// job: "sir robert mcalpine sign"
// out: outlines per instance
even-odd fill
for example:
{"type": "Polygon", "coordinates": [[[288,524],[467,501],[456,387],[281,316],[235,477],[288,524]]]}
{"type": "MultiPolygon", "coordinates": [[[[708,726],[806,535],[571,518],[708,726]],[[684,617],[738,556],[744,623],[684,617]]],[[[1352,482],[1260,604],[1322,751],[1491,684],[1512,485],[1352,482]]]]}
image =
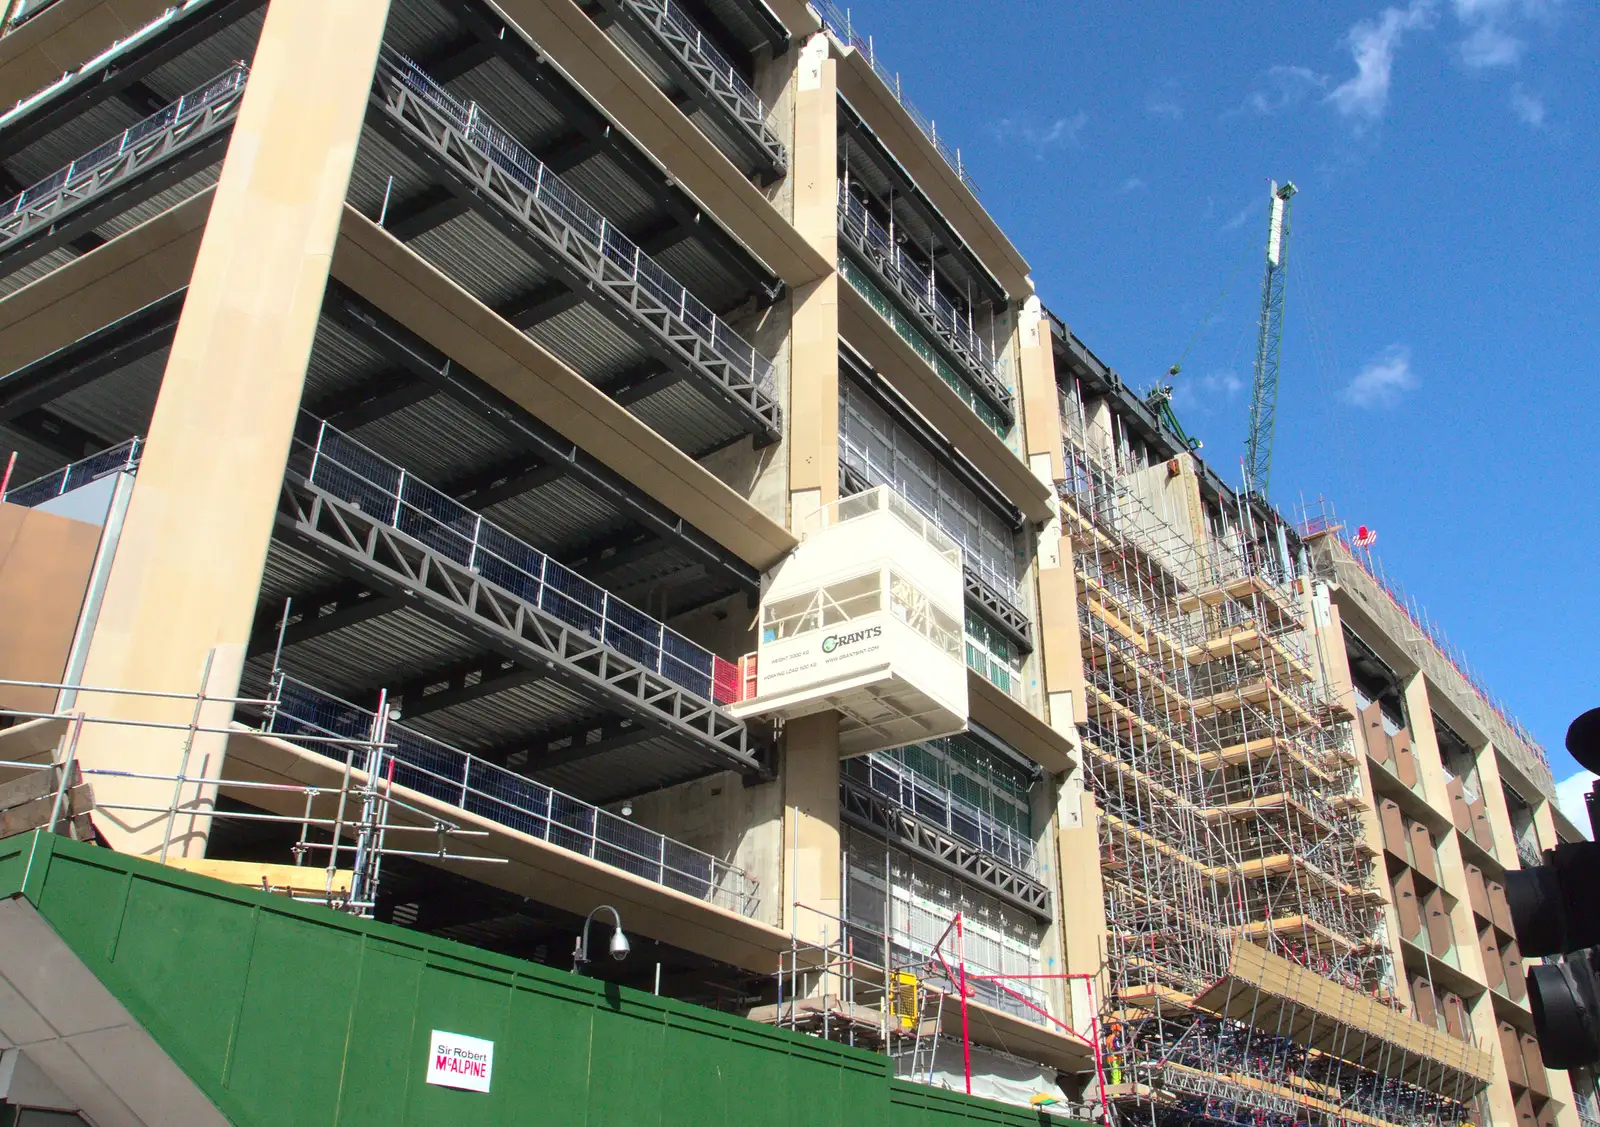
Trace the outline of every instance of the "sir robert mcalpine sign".
{"type": "Polygon", "coordinates": [[[490,1089],[494,1045],[492,1041],[444,1031],[435,1030],[431,1032],[426,1079],[427,1084],[488,1093],[490,1089]]]}

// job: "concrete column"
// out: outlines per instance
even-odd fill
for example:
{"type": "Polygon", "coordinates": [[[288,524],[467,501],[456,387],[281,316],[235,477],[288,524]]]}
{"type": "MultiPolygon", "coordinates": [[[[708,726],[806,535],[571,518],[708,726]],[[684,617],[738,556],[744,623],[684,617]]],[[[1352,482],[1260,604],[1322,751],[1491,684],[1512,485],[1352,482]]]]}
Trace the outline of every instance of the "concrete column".
{"type": "Polygon", "coordinates": [[[802,943],[824,944],[838,940],[842,901],[842,878],[840,821],[840,770],[838,714],[828,711],[790,721],[785,727],[783,833],[784,865],[783,920],[791,932],[802,943]]]}
{"type": "Polygon", "coordinates": [[[1481,995],[1471,1012],[1472,1032],[1479,1046],[1490,1051],[1493,1063],[1493,1078],[1484,1092],[1488,1109],[1487,1122],[1492,1125],[1513,1124],[1518,1122],[1511,1096],[1508,1076],[1499,1038],[1498,1025],[1491,996],[1487,993],[1481,995]]]}
{"type": "Polygon", "coordinates": [[[1080,791],[1063,793],[1063,807],[1071,794],[1081,805],[1072,810],[1058,809],[1058,863],[1059,883],[1056,892],[1062,901],[1062,943],[1065,973],[1091,975],[1092,994],[1084,979],[1070,982],[1071,1014],[1070,1025],[1083,1036],[1089,1036],[1096,1007],[1103,1007],[1110,981],[1106,972],[1106,920],[1098,832],[1098,807],[1093,795],[1080,791]]]}
{"type": "MultiPolygon", "coordinates": [[[[272,0],[190,283],[84,675],[85,684],[193,694],[203,686],[210,695],[236,695],[292,431],[388,7],[388,0],[272,0]]],[[[186,746],[182,731],[89,725],[78,750],[84,765],[168,774],[177,772],[186,746]]],[[[85,693],[79,704],[88,714],[188,725],[194,702],[85,693]]],[[[163,814],[104,811],[96,821],[120,850],[152,854],[161,850],[167,819],[163,814]]],[[[173,783],[100,779],[94,784],[99,801],[165,807],[173,797],[173,783]]],[[[220,736],[195,739],[187,773],[217,772],[225,745],[220,736]]],[[[199,854],[208,825],[201,817],[180,824],[173,853],[199,854]]],[[[200,714],[207,727],[226,723],[230,709],[212,706],[200,714]]]]}
{"type": "Polygon", "coordinates": [[[1057,482],[1065,478],[1059,402],[1053,358],[1053,346],[1049,324],[1039,298],[1035,294],[1024,301],[1018,321],[1018,360],[1025,447],[1030,463],[1040,454],[1049,459],[1048,475],[1041,475],[1042,480],[1057,482]]]}
{"type": "Polygon", "coordinates": [[[1490,821],[1495,855],[1507,869],[1521,867],[1516,848],[1516,838],[1505,799],[1505,793],[1499,770],[1497,756],[1493,744],[1486,744],[1477,750],[1475,756],[1486,809],[1490,821]]]}
{"type": "Polygon", "coordinates": [[[838,346],[839,324],[837,195],[838,169],[836,61],[828,57],[829,41],[825,34],[817,34],[802,47],[797,76],[792,179],[795,227],[834,267],[820,279],[795,290],[791,337],[790,426],[790,498],[791,528],[799,532],[808,514],[839,498],[838,455],[838,346]]]}
{"type": "MultiPolygon", "coordinates": [[[[1070,541],[1063,535],[1058,505],[1039,535],[1036,558],[1039,617],[1037,654],[1042,665],[1041,676],[1047,710],[1045,716],[1051,726],[1078,747],[1079,739],[1076,725],[1082,713],[1084,697],[1081,639],[1077,615],[1077,594],[1070,541]]],[[[1033,474],[1052,488],[1065,477],[1060,417],[1050,332],[1039,299],[1032,295],[1025,304],[1018,322],[1020,386],[1026,449],[1033,474]]],[[[1076,825],[1077,807],[1073,805],[1066,825],[1076,825]]],[[[1075,785],[1081,791],[1081,772],[1075,785]]]]}
{"type": "MultiPolygon", "coordinates": [[[[1404,965],[1399,926],[1383,853],[1383,843],[1370,762],[1364,751],[1365,737],[1357,721],[1351,743],[1365,807],[1361,814],[1364,840],[1375,856],[1373,883],[1383,896],[1387,943],[1393,970],[1395,996],[1409,1012],[1413,1004],[1408,977],[1404,965]]],[[[1310,598],[1317,660],[1331,699],[1339,702],[1354,715],[1356,710],[1353,684],[1350,675],[1339,606],[1314,588],[1310,598]]]]}

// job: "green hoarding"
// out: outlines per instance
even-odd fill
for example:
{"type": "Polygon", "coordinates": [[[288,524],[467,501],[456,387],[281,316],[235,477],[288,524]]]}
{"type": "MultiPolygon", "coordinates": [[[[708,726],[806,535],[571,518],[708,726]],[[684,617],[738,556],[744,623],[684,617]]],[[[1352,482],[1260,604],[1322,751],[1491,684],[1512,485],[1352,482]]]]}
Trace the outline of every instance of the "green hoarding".
{"type": "Polygon", "coordinates": [[[952,1127],[960,1121],[1039,1127],[1040,1113],[894,1080],[887,1058],[689,1005],[178,871],[37,831],[0,842],[0,896],[24,896],[78,957],[228,1119],[238,1125],[470,1127],[535,1123],[559,1127],[721,1127],[757,1123],[780,1127],[833,1127],[849,1123],[914,1127],[952,1127]],[[493,1041],[492,1088],[487,1094],[427,1084],[425,1079],[434,1029],[493,1041]]]}

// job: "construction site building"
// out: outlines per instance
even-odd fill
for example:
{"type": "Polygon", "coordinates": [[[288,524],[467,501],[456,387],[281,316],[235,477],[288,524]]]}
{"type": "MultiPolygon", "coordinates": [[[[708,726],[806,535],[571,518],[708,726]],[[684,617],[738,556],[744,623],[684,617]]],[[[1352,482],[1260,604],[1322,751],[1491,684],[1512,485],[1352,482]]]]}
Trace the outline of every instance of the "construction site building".
{"type": "Polygon", "coordinates": [[[1327,511],[1285,515],[1228,485],[1056,316],[1073,297],[1041,295],[953,149],[845,11],[796,0],[6,0],[0,12],[0,452],[0,1125],[488,1122],[945,1121],[1426,1125],[1595,1122],[1593,1081],[1542,1068],[1503,895],[1504,873],[1575,830],[1558,812],[1544,756],[1327,511]]]}

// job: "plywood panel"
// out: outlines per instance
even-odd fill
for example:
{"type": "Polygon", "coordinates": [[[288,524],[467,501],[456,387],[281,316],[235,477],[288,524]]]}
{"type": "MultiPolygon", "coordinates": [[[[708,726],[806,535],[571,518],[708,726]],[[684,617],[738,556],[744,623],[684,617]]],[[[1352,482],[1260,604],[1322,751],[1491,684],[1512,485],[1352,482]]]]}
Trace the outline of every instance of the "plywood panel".
{"type": "Polygon", "coordinates": [[[1479,945],[1483,960],[1486,980],[1491,990],[1500,986],[1504,983],[1504,966],[1502,957],[1492,931],[1486,930],[1479,935],[1479,945]]]}
{"type": "Polygon", "coordinates": [[[1409,861],[1407,849],[1408,840],[1403,816],[1397,803],[1390,799],[1382,799],[1379,805],[1380,821],[1385,847],[1397,857],[1409,861]]]}
{"type": "Polygon", "coordinates": [[[1397,772],[1402,782],[1408,787],[1416,787],[1418,780],[1417,767],[1415,755],[1409,745],[1409,739],[1403,731],[1394,738],[1394,753],[1397,772]],[[1401,741],[1405,736],[1405,742],[1401,741]]]}
{"type": "MultiPolygon", "coordinates": [[[[0,679],[59,682],[63,674],[100,536],[99,526],[0,502],[0,679]]],[[[0,707],[33,712],[54,712],[57,690],[0,685],[0,707]]],[[[8,454],[0,450],[0,465],[8,454]]]]}
{"type": "Polygon", "coordinates": [[[1451,925],[1449,904],[1445,893],[1440,889],[1434,889],[1424,900],[1425,923],[1429,937],[1429,946],[1433,953],[1442,957],[1448,953],[1453,945],[1453,930],[1451,925]]]}
{"type": "Polygon", "coordinates": [[[1515,1102],[1514,1109],[1517,1127],[1537,1127],[1537,1115],[1533,1106],[1533,1098],[1531,1093],[1524,1091],[1515,1102]]]}
{"type": "Polygon", "coordinates": [[[1430,880],[1437,883],[1439,879],[1435,851],[1430,831],[1424,824],[1412,822],[1408,826],[1408,834],[1411,846],[1411,862],[1416,869],[1430,880]]]}
{"type": "Polygon", "coordinates": [[[1395,908],[1399,919],[1402,936],[1406,939],[1414,942],[1418,941],[1423,929],[1423,917],[1411,870],[1405,870],[1395,880],[1393,884],[1395,908]]]}
{"type": "Polygon", "coordinates": [[[1491,919],[1500,930],[1509,934],[1515,931],[1503,884],[1491,880],[1486,887],[1491,919]]]}
{"type": "Polygon", "coordinates": [[[1390,739],[1383,729],[1380,707],[1375,701],[1360,713],[1361,724],[1365,737],[1369,756],[1380,763],[1388,763],[1390,759],[1390,739]]]}
{"type": "Polygon", "coordinates": [[[1522,1057],[1528,1085],[1539,1096],[1548,1096],[1550,1091],[1545,1067],[1537,1039],[1534,1035],[1525,1033],[1520,1036],[1522,1057]]]}
{"type": "Polygon", "coordinates": [[[1415,1016],[1419,1021],[1437,1028],[1439,1024],[1439,1014],[1435,1006],[1432,987],[1425,976],[1416,976],[1410,984],[1415,1016]]]}
{"type": "Polygon", "coordinates": [[[1500,1022],[1498,1028],[1503,1060],[1508,1077],[1512,1083],[1526,1087],[1527,1079],[1520,1032],[1508,1022],[1500,1022]]]}
{"type": "Polygon", "coordinates": [[[1446,787],[1453,823],[1460,833],[1472,835],[1472,818],[1464,794],[1462,782],[1458,778],[1447,781],[1446,787]]]}
{"type": "Polygon", "coordinates": [[[1467,1027],[1467,1017],[1464,1003],[1457,995],[1450,993],[1444,993],[1441,1008],[1443,1014],[1446,1030],[1455,1037],[1462,1038],[1467,1027]]]}
{"type": "Polygon", "coordinates": [[[1465,865],[1466,881],[1470,905],[1475,913],[1484,920],[1492,920],[1490,903],[1485,879],[1481,869],[1477,865],[1465,865]]]}
{"type": "Polygon", "coordinates": [[[1525,969],[1520,956],[1520,950],[1515,938],[1507,940],[1502,950],[1506,989],[1514,1001],[1521,1002],[1526,996],[1526,988],[1525,969]]]}

